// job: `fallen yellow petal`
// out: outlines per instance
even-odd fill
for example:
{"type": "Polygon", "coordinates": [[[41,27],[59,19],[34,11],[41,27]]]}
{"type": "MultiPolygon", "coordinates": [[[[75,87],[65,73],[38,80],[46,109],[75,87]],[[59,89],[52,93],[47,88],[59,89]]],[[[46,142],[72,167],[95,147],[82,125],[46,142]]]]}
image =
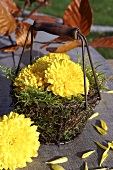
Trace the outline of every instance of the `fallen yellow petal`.
{"type": "Polygon", "coordinates": [[[97,113],[96,111],[94,114],[93,113],[89,119],[90,120],[91,120],[99,115],[98,111],[97,113]]]}
{"type": "Polygon", "coordinates": [[[89,151],[83,154],[82,157],[82,158],[86,158],[87,157],[96,151],[94,150],[90,151],[89,151]]]}
{"type": "MultiPolygon", "coordinates": [[[[111,143],[111,147],[110,145],[111,149],[113,149],[113,140],[111,143]]],[[[110,143],[110,142],[109,141],[109,143],[110,143]]]]}
{"type": "Polygon", "coordinates": [[[103,93],[112,94],[113,92],[113,90],[108,90],[110,91],[106,91],[103,93]]]}
{"type": "Polygon", "coordinates": [[[100,163],[100,167],[104,161],[108,156],[108,154],[103,153],[100,163]]]}
{"type": "Polygon", "coordinates": [[[52,164],[54,165],[51,165],[51,168],[54,170],[66,170],[61,166],[56,164],[52,164]]]}
{"type": "Polygon", "coordinates": [[[101,147],[101,148],[106,150],[107,148],[107,147],[103,145],[96,141],[95,142],[96,144],[101,147]]]}
{"type": "Polygon", "coordinates": [[[66,157],[63,157],[59,158],[49,162],[45,162],[48,164],[54,164],[63,163],[68,161],[68,158],[66,157]]]}
{"type": "Polygon", "coordinates": [[[104,161],[108,156],[108,152],[111,146],[111,144],[112,143],[108,142],[108,147],[104,152],[101,159],[100,163],[100,167],[104,161]]]}
{"type": "Polygon", "coordinates": [[[97,170],[107,170],[109,168],[100,168],[98,169],[94,169],[97,170]]]}
{"type": "Polygon", "coordinates": [[[84,170],[88,170],[88,166],[86,161],[85,163],[85,167],[84,170]]]}
{"type": "Polygon", "coordinates": [[[108,133],[103,129],[96,125],[94,125],[94,126],[100,134],[104,136],[105,135],[108,133]]]}
{"type": "Polygon", "coordinates": [[[104,130],[108,130],[108,128],[106,122],[104,120],[100,120],[101,126],[104,130]]]}

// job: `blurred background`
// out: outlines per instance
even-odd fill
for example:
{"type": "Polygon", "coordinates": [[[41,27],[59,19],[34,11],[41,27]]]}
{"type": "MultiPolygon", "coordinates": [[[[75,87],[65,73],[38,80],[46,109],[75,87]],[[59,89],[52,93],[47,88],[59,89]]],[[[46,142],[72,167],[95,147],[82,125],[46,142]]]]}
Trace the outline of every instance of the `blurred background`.
{"type": "MultiPolygon", "coordinates": [[[[104,29],[104,26],[113,26],[113,0],[100,0],[102,1],[96,0],[89,0],[91,8],[92,8],[93,14],[93,25],[96,26],[103,26],[104,29]]],[[[71,0],[50,0],[51,4],[51,6],[49,6],[41,8],[41,9],[37,12],[46,14],[60,18],[63,16],[64,12],[69,4],[70,4],[71,0]]],[[[88,35],[87,38],[88,42],[91,42],[101,37],[112,36],[113,36],[113,32],[111,31],[104,32],[100,30],[96,32],[91,31],[88,35]]],[[[113,49],[105,48],[97,48],[96,50],[101,54],[107,59],[113,59],[113,49]]],[[[19,5],[22,6],[24,5],[24,1],[17,0],[13,0],[19,5]]],[[[32,10],[36,5],[36,3],[33,3],[32,6],[28,7],[28,10],[32,10]]]]}

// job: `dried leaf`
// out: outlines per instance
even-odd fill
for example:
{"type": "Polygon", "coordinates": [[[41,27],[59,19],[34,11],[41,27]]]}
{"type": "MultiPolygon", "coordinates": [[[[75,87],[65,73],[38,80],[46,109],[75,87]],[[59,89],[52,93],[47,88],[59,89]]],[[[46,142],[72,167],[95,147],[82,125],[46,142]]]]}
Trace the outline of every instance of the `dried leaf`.
{"type": "Polygon", "coordinates": [[[54,46],[53,48],[51,47],[45,49],[50,52],[60,53],[64,53],[74,48],[79,47],[81,46],[81,42],[77,42],[76,40],[74,41],[72,41],[60,46],[56,48],[54,46]]]}
{"type": "Polygon", "coordinates": [[[31,18],[33,20],[39,19],[40,20],[48,22],[57,22],[58,19],[54,17],[48,16],[34,15],[32,15],[28,18],[31,18]]]}
{"type": "MultiPolygon", "coordinates": [[[[17,45],[22,46],[24,45],[28,31],[28,30],[31,25],[25,22],[20,22],[22,23],[19,23],[17,28],[16,31],[15,36],[17,44],[17,45]]],[[[28,39],[26,46],[27,45],[28,48],[30,46],[31,42],[31,34],[30,32],[28,39]]],[[[34,31],[34,38],[36,34],[36,31],[34,31]]]]}
{"type": "Polygon", "coordinates": [[[7,36],[11,34],[16,28],[17,27],[16,22],[14,18],[6,8],[2,5],[1,0],[0,3],[0,34],[7,36]]]}
{"type": "MultiPolygon", "coordinates": [[[[72,41],[73,39],[69,37],[63,36],[59,36],[61,37],[58,37],[48,42],[39,48],[43,49],[42,48],[46,47],[52,43],[57,42],[55,43],[60,43],[68,41],[72,41]]],[[[56,46],[55,49],[53,50],[54,52],[57,48],[56,46]]],[[[48,51],[49,51],[49,50],[48,49],[48,51]]]]}
{"type": "Polygon", "coordinates": [[[21,10],[19,6],[12,0],[0,0],[0,1],[4,8],[8,11],[15,17],[22,15],[21,14],[21,10]]]}
{"type": "Polygon", "coordinates": [[[89,156],[96,151],[94,150],[90,151],[89,151],[83,154],[82,157],[83,158],[85,158],[89,156]]]}
{"type": "Polygon", "coordinates": [[[54,170],[66,170],[61,166],[56,164],[52,164],[54,165],[51,165],[51,168],[54,170]]]}
{"type": "Polygon", "coordinates": [[[48,162],[45,163],[49,164],[56,164],[63,163],[68,161],[68,158],[66,157],[62,157],[60,158],[59,158],[55,160],[48,162]]]}
{"type": "Polygon", "coordinates": [[[17,45],[10,45],[8,46],[7,46],[0,48],[0,52],[14,52],[20,47],[17,45]]]}
{"type": "Polygon", "coordinates": [[[26,5],[30,5],[31,7],[32,3],[37,2],[37,0],[22,0],[20,1],[25,1],[26,5]]]}
{"type": "Polygon", "coordinates": [[[89,119],[90,120],[91,120],[99,115],[98,111],[97,113],[96,111],[94,114],[93,113],[89,119]]]}
{"type": "Polygon", "coordinates": [[[96,40],[88,44],[91,46],[95,48],[112,48],[113,50],[113,36],[109,36],[107,37],[103,37],[96,40]]]}
{"type": "Polygon", "coordinates": [[[94,126],[100,134],[104,136],[105,135],[108,133],[103,129],[96,125],[94,125],[94,126]]]}
{"type": "MultiPolygon", "coordinates": [[[[46,0],[45,4],[47,6],[51,6],[51,2],[48,1],[50,0],[46,0]]],[[[43,3],[45,0],[37,0],[38,3],[43,3]]]]}
{"type": "Polygon", "coordinates": [[[84,170],[88,170],[88,166],[86,161],[85,163],[85,167],[84,170]]]}
{"type": "Polygon", "coordinates": [[[107,148],[107,147],[103,145],[98,142],[95,141],[96,144],[101,147],[101,148],[106,150],[107,148]]]}
{"type": "Polygon", "coordinates": [[[87,0],[73,0],[69,5],[64,13],[62,20],[63,18],[63,24],[67,26],[80,28],[81,32],[86,36],[90,31],[90,30],[92,23],[92,11],[90,7],[89,1],[87,0]]]}
{"type": "Polygon", "coordinates": [[[108,128],[106,122],[104,120],[100,120],[101,126],[104,130],[108,130],[108,128]]]}

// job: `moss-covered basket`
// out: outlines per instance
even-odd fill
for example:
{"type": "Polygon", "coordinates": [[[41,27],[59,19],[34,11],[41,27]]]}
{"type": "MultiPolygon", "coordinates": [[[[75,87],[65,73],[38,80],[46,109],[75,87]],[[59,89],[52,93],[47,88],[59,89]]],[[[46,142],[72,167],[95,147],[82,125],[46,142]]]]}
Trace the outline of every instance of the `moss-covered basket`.
{"type": "MultiPolygon", "coordinates": [[[[15,107],[16,112],[21,113],[19,114],[24,113],[26,117],[30,117],[35,124],[36,125],[38,125],[38,130],[40,133],[40,142],[46,144],[54,143],[57,144],[66,143],[74,139],[77,135],[81,133],[85,126],[89,117],[94,113],[94,109],[96,105],[97,103],[98,105],[98,95],[90,96],[88,96],[88,107],[86,110],[84,105],[84,101],[81,101],[81,99],[77,101],[73,98],[72,100],[65,99],[60,101],[62,103],[55,104],[43,102],[43,98],[40,102],[36,103],[36,101],[30,101],[27,103],[25,103],[26,99],[27,98],[31,96],[27,94],[27,96],[22,95],[15,97],[13,92],[11,95],[13,99],[14,109],[15,107]]],[[[34,94],[32,93],[36,100],[37,93],[34,89],[34,94]]]]}
{"type": "MultiPolygon", "coordinates": [[[[91,69],[88,64],[86,71],[86,75],[88,79],[90,84],[89,91],[87,97],[88,106],[86,110],[85,101],[85,96],[82,94],[76,96],[72,96],[71,99],[57,95],[56,95],[51,91],[45,90],[44,88],[40,90],[35,87],[31,87],[29,86],[23,90],[20,90],[19,94],[15,90],[14,83],[14,79],[11,86],[11,90],[10,94],[12,98],[12,103],[16,112],[20,114],[24,113],[26,117],[30,117],[34,123],[34,124],[38,126],[38,130],[40,133],[40,139],[41,143],[48,144],[53,143],[58,144],[62,143],[66,143],[74,139],[77,135],[81,133],[85,126],[89,117],[91,116],[94,111],[96,105],[98,104],[99,100],[98,95],[98,91],[94,81],[93,75],[91,69]]],[[[99,87],[101,90],[102,86],[103,77],[102,73],[98,73],[98,75],[96,71],[96,76],[99,83],[99,87]]],[[[29,67],[26,68],[30,68],[30,65],[29,67]]]]}

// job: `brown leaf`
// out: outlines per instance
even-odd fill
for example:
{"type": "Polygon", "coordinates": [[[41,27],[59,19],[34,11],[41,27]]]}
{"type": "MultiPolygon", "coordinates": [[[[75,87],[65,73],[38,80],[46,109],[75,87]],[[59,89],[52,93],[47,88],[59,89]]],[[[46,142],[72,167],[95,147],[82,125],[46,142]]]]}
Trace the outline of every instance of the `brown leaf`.
{"type": "Polygon", "coordinates": [[[77,42],[76,40],[72,41],[71,41],[63,45],[56,48],[54,46],[53,48],[51,47],[45,48],[48,50],[46,51],[58,53],[63,53],[68,51],[74,48],[79,47],[82,45],[81,42],[77,42]]]}
{"type": "Polygon", "coordinates": [[[17,45],[10,45],[8,46],[7,46],[0,48],[0,52],[14,52],[20,47],[17,45]]]}
{"type": "Polygon", "coordinates": [[[32,18],[30,19],[34,20],[38,19],[46,22],[57,22],[57,18],[48,16],[42,16],[36,15],[32,15],[28,18],[32,18]]]}
{"type": "MultiPolygon", "coordinates": [[[[20,22],[22,23],[19,23],[17,28],[16,31],[15,36],[17,44],[17,45],[22,46],[24,45],[28,31],[28,30],[31,25],[25,22],[20,22]]],[[[31,42],[31,34],[30,32],[28,39],[28,40],[26,44],[26,48],[28,48],[30,46],[31,42]]],[[[34,36],[33,34],[34,38],[36,34],[36,31],[34,31],[34,36]]]]}
{"type": "Polygon", "coordinates": [[[3,35],[7,36],[11,34],[16,28],[17,27],[16,22],[14,18],[6,8],[5,9],[3,5],[2,4],[0,0],[0,33],[3,35]]]}
{"type": "Polygon", "coordinates": [[[95,48],[112,48],[113,50],[113,36],[110,36],[106,37],[100,38],[88,44],[91,46],[95,48]]]}
{"type": "Polygon", "coordinates": [[[16,4],[13,0],[0,0],[1,3],[3,7],[9,11],[14,17],[20,16],[21,15],[21,11],[19,6],[17,5],[16,4]]]}
{"type": "MultiPolygon", "coordinates": [[[[60,36],[46,43],[40,47],[41,49],[46,47],[51,44],[55,42],[58,43],[66,42],[67,41],[72,41],[72,38],[64,36],[60,36]]],[[[55,47],[55,49],[56,49],[56,48],[55,47]]]]}
{"type": "MultiPolygon", "coordinates": [[[[25,1],[25,5],[30,5],[31,6],[34,2],[43,3],[45,1],[43,0],[22,0],[20,1],[25,1]]],[[[48,1],[50,0],[46,0],[45,5],[46,6],[50,6],[52,4],[48,1]]]]}
{"type": "MultiPolygon", "coordinates": [[[[51,6],[51,2],[48,1],[50,0],[48,0],[45,2],[45,6],[51,6]]],[[[38,3],[43,3],[45,1],[43,0],[37,0],[38,3]]]]}
{"type": "Polygon", "coordinates": [[[64,13],[62,20],[63,18],[63,24],[67,26],[74,27],[76,27],[80,29],[83,35],[84,33],[85,37],[90,31],[90,30],[92,23],[92,11],[90,7],[90,5],[88,0],[73,0],[69,5],[64,13]]]}

